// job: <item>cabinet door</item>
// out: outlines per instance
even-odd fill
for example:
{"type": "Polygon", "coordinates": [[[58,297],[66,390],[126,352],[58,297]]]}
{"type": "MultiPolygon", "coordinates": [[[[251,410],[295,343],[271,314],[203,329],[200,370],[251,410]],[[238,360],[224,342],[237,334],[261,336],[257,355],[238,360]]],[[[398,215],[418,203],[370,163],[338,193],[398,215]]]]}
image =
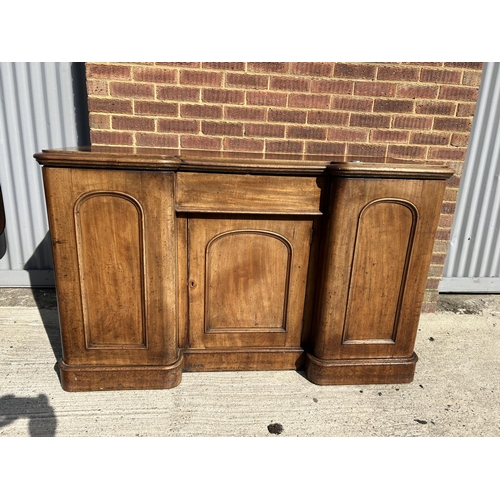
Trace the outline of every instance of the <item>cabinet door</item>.
{"type": "Polygon", "coordinates": [[[408,357],[412,355],[418,323],[445,182],[414,179],[335,179],[332,188],[329,220],[323,243],[324,249],[323,271],[318,278],[317,308],[314,355],[321,359],[377,358],[408,357]]]}
{"type": "Polygon", "coordinates": [[[172,174],[145,172],[55,168],[44,168],[44,176],[56,275],[64,360],[68,365],[126,365],[171,364],[177,359],[177,336],[175,298],[176,256],[172,174]]]}
{"type": "Polygon", "coordinates": [[[188,219],[189,289],[189,343],[191,348],[240,347],[296,347],[300,346],[312,224],[312,220],[300,217],[296,220],[253,218],[231,218],[213,217],[188,219]]]}

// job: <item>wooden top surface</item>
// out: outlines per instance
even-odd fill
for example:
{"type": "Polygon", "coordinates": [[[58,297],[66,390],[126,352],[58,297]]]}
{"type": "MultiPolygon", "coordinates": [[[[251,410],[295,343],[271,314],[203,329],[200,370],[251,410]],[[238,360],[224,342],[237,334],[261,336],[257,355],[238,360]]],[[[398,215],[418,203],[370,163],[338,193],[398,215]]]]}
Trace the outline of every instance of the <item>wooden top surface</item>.
{"type": "Polygon", "coordinates": [[[87,146],[80,147],[44,150],[34,155],[40,165],[56,167],[120,169],[236,173],[251,173],[293,175],[319,175],[323,173],[336,176],[359,177],[397,177],[445,179],[453,175],[453,171],[443,162],[428,162],[387,158],[342,156],[228,152],[201,150],[189,150],[158,148],[145,148],[122,146],[87,146]]]}

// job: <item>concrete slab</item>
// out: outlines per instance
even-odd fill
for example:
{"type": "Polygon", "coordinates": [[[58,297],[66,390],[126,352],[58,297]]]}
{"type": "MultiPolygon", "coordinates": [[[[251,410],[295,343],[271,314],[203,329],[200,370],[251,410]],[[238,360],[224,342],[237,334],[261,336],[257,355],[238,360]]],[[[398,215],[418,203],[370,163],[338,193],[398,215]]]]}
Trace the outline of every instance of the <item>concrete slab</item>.
{"type": "Polygon", "coordinates": [[[404,385],[385,385],[322,387],[313,385],[297,372],[184,373],[181,385],[171,390],[70,393],[62,391],[54,365],[61,352],[56,304],[53,290],[3,289],[0,294],[0,436],[185,436],[256,436],[273,438],[291,436],[309,437],[372,436],[457,436],[500,437],[500,296],[483,296],[441,297],[438,313],[422,315],[415,350],[419,356],[414,383],[404,385]]]}

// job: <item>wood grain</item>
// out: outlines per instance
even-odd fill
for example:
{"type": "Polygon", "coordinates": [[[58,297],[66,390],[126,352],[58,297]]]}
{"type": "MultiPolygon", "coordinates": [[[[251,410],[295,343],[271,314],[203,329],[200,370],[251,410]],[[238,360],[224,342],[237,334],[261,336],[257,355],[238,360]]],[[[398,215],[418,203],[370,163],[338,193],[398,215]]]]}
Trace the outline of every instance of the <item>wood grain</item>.
{"type": "Polygon", "coordinates": [[[201,175],[193,173],[179,172],[176,176],[176,209],[180,212],[243,213],[292,214],[321,214],[320,207],[320,200],[324,179],[312,177],[290,177],[247,175],[207,174],[201,175]]]}
{"type": "Polygon", "coordinates": [[[173,174],[157,173],[44,168],[44,176],[54,259],[63,345],[63,360],[68,365],[111,365],[172,364],[178,360],[176,293],[176,272],[177,260],[173,202],[173,174]]]}
{"type": "Polygon", "coordinates": [[[188,222],[189,244],[189,285],[190,347],[229,347],[300,346],[312,220],[251,219],[241,218],[228,219],[222,218],[190,218],[188,222]]]}
{"type": "Polygon", "coordinates": [[[43,168],[54,258],[63,352],[60,368],[63,388],[69,391],[168,388],[179,384],[182,371],[271,370],[305,369],[307,378],[317,384],[407,383],[412,380],[417,359],[413,349],[445,184],[452,171],[442,165],[389,159],[363,159],[297,155],[271,155],[130,148],[79,148],[47,151],[35,156],[43,168]]]}

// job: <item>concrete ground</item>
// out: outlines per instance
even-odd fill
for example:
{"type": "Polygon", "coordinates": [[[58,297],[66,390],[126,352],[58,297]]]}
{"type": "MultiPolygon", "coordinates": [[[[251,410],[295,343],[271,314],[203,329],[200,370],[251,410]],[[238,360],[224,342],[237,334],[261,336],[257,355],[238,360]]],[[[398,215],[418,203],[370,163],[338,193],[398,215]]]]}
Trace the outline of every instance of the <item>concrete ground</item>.
{"type": "Polygon", "coordinates": [[[179,386],[170,390],[69,393],[62,390],[54,368],[61,351],[54,290],[0,289],[0,436],[185,436],[257,436],[274,438],[294,436],[340,437],[345,436],[455,436],[500,437],[500,295],[441,295],[437,314],[422,314],[415,349],[419,357],[414,383],[399,385],[337,386],[321,387],[308,382],[302,374],[293,371],[275,372],[185,373],[179,386]]]}

